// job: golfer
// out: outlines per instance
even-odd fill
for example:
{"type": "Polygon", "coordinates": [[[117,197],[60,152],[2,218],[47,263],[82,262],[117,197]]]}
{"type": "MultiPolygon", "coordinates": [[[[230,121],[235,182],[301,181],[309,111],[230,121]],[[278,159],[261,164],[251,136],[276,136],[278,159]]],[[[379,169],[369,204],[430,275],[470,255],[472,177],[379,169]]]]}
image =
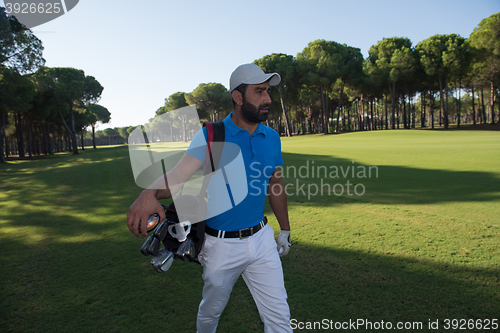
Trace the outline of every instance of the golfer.
{"type": "MultiPolygon", "coordinates": [[[[232,142],[240,147],[245,167],[248,189],[248,194],[239,204],[221,214],[206,220],[206,238],[198,258],[203,267],[203,298],[199,306],[197,321],[197,329],[199,333],[216,332],[219,319],[227,303],[234,285],[241,274],[250,291],[256,304],[266,332],[292,332],[290,325],[290,316],[280,257],[288,254],[291,244],[286,194],[278,167],[283,164],[279,134],[261,123],[267,119],[271,102],[270,87],[280,83],[280,77],[278,73],[265,74],[256,64],[244,64],[235,69],[230,78],[230,90],[233,102],[233,112],[223,120],[225,129],[225,142],[232,142]],[[281,228],[281,232],[275,242],[273,229],[269,226],[263,212],[266,196],[281,228]]],[[[128,210],[128,229],[137,236],[147,235],[146,224],[139,221],[146,221],[152,213],[158,213],[163,220],[164,216],[163,209],[157,199],[172,197],[177,189],[167,187],[163,190],[145,189],[128,210]]],[[[204,164],[205,154],[196,149],[188,149],[177,165],[169,174],[179,180],[177,185],[186,181],[204,164]]],[[[202,129],[194,136],[191,146],[204,138],[206,129],[202,129]]],[[[163,176],[159,181],[164,182],[163,176]]]]}

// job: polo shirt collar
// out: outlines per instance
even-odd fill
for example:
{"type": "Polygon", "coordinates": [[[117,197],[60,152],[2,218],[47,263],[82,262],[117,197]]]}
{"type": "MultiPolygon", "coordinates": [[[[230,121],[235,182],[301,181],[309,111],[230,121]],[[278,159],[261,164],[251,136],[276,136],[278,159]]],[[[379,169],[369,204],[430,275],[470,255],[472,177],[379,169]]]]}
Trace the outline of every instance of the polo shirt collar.
{"type": "MultiPolygon", "coordinates": [[[[226,129],[228,129],[228,130],[232,136],[234,136],[240,132],[245,130],[236,125],[231,119],[233,112],[231,112],[223,121],[226,129]]],[[[255,135],[261,134],[265,136],[266,136],[266,130],[265,126],[261,123],[259,123],[259,124],[252,136],[255,135]]]]}

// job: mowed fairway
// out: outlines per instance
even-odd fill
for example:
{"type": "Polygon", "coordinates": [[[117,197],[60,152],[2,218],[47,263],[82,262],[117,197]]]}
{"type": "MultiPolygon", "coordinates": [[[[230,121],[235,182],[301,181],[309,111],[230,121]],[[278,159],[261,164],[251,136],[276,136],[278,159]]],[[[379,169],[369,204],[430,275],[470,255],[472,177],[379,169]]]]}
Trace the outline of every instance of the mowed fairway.
{"type": "MultiPolygon", "coordinates": [[[[446,319],[474,319],[473,326],[458,331],[480,331],[477,320],[493,329],[492,319],[500,320],[500,132],[400,130],[352,133],[339,135],[309,135],[282,139],[285,184],[288,192],[293,245],[290,254],[282,260],[293,322],[307,327],[307,322],[335,323],[364,322],[359,331],[385,332],[379,325],[391,323],[394,332],[398,322],[406,324],[409,331],[455,331],[446,327],[446,319]],[[429,323],[437,322],[438,330],[429,330],[429,323]]],[[[195,332],[197,310],[202,291],[201,266],[176,260],[169,272],[157,274],[139,250],[145,239],[132,236],[125,224],[128,207],[141,191],[134,182],[126,146],[84,150],[79,156],[63,155],[32,161],[15,161],[0,166],[0,332],[195,332]]],[[[263,332],[263,326],[250,294],[240,278],[220,320],[219,332],[263,332]]],[[[277,233],[279,227],[268,205],[265,211],[277,233]]],[[[325,331],[317,326],[307,332],[325,331]]]]}

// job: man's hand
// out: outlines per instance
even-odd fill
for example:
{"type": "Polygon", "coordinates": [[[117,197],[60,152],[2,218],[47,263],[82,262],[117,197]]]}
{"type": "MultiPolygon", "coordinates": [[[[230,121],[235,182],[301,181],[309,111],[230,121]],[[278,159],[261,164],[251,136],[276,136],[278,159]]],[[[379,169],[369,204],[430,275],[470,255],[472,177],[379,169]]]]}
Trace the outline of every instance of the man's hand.
{"type": "Polygon", "coordinates": [[[277,239],[277,249],[279,253],[279,256],[282,257],[288,254],[291,246],[290,230],[281,230],[281,231],[277,239]]]}
{"type": "Polygon", "coordinates": [[[162,222],[165,218],[165,213],[163,208],[156,198],[154,190],[144,190],[129,208],[127,216],[127,223],[129,230],[133,233],[139,238],[141,233],[143,236],[147,236],[147,223],[149,216],[156,212],[159,216],[162,222]],[[139,228],[139,223],[140,225],[140,231],[139,228]]]}
{"type": "Polygon", "coordinates": [[[130,231],[138,237],[142,234],[143,236],[147,236],[147,223],[149,216],[156,212],[159,216],[162,222],[165,218],[165,213],[163,208],[157,199],[171,198],[197,170],[201,168],[203,162],[190,155],[185,153],[181,159],[173,169],[165,175],[160,177],[151,185],[149,189],[144,190],[130,207],[127,216],[127,224],[130,231]],[[170,182],[175,185],[170,186],[170,182]]]}

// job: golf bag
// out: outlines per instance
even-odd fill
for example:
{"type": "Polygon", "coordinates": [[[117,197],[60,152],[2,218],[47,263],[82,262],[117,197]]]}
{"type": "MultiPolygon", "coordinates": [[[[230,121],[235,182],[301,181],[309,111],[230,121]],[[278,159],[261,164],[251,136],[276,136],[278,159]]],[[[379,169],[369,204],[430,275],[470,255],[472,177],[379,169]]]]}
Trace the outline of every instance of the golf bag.
{"type": "MultiPolygon", "coordinates": [[[[208,184],[209,177],[205,176],[203,180],[203,184],[199,194],[195,196],[191,195],[180,195],[168,206],[162,205],[164,209],[166,217],[162,222],[158,224],[159,216],[156,214],[151,215],[150,220],[152,225],[156,220],[156,226],[153,233],[146,241],[141,248],[141,253],[145,255],[153,255],[152,264],[155,269],[159,272],[168,270],[174,258],[199,263],[198,259],[198,255],[202,248],[205,236],[205,220],[192,224],[188,221],[180,221],[177,213],[176,204],[181,207],[183,212],[189,212],[187,217],[192,216],[194,221],[199,221],[199,216],[205,216],[206,208],[206,200],[205,195],[208,184]],[[165,248],[160,248],[162,242],[165,248]]],[[[212,142],[224,142],[225,138],[225,130],[223,121],[213,123],[204,121],[204,125],[207,129],[206,133],[207,153],[205,160],[205,175],[209,174],[217,170],[219,161],[222,153],[222,145],[218,145],[212,146],[212,142]]]]}

